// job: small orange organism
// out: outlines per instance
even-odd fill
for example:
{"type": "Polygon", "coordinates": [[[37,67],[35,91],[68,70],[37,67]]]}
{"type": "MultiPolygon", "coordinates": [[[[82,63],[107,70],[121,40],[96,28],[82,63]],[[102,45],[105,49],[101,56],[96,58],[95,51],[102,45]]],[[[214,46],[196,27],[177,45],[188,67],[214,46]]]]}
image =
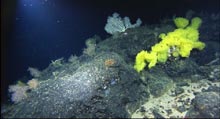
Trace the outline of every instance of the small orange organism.
{"type": "Polygon", "coordinates": [[[110,67],[115,65],[116,62],[115,59],[106,59],[104,63],[106,67],[110,67]]]}
{"type": "Polygon", "coordinates": [[[27,83],[31,90],[32,89],[36,89],[38,87],[39,83],[40,82],[36,79],[32,79],[31,81],[30,79],[27,83]]]}

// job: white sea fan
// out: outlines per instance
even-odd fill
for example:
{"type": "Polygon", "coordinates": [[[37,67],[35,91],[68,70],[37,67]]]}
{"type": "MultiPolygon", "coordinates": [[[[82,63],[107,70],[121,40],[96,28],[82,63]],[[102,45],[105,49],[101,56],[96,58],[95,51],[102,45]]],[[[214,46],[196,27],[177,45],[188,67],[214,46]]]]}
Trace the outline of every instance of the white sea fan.
{"type": "Polygon", "coordinates": [[[142,21],[141,22],[140,18],[138,18],[135,24],[131,24],[129,17],[125,17],[122,19],[119,15],[119,14],[115,12],[114,14],[113,12],[113,15],[108,17],[106,26],[105,27],[105,31],[108,33],[113,35],[114,34],[118,32],[124,32],[126,29],[131,28],[139,27],[141,25],[142,21]]]}

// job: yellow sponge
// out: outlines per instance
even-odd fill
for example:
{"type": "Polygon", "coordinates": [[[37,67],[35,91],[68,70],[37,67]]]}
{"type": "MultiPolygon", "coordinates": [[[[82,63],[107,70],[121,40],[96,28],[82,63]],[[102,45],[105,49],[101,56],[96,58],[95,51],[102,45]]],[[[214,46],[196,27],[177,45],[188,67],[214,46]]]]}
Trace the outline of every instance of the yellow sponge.
{"type": "Polygon", "coordinates": [[[147,56],[147,51],[142,50],[142,51],[137,54],[136,57],[134,68],[137,72],[139,72],[145,68],[146,64],[145,59],[146,54],[147,56]]]}
{"type": "Polygon", "coordinates": [[[184,28],[189,24],[189,20],[185,18],[182,17],[178,17],[174,19],[174,22],[178,29],[179,28],[184,28]]]}
{"type": "Polygon", "coordinates": [[[191,20],[191,24],[190,27],[196,29],[198,29],[200,26],[202,22],[201,18],[197,17],[196,17],[191,20]]]}
{"type": "Polygon", "coordinates": [[[181,56],[182,57],[189,57],[192,49],[196,49],[201,50],[205,47],[205,43],[199,41],[199,34],[198,29],[203,21],[198,17],[196,17],[191,20],[191,24],[189,26],[189,20],[186,19],[181,17],[177,17],[179,18],[174,19],[174,22],[178,28],[172,32],[170,32],[166,34],[163,33],[158,36],[163,40],[151,47],[151,52],[148,52],[143,50],[139,53],[137,54],[135,63],[134,68],[137,72],[138,72],[142,71],[146,66],[149,62],[148,67],[149,69],[155,66],[157,62],[165,63],[167,60],[169,56],[177,57],[181,56]]]}

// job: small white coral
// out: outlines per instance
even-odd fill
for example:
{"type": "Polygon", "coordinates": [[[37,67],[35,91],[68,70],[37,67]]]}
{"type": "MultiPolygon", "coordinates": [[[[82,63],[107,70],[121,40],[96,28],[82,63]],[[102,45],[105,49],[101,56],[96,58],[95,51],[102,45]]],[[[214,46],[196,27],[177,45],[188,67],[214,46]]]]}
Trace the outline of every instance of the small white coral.
{"type": "Polygon", "coordinates": [[[124,32],[126,29],[131,28],[139,27],[141,25],[142,21],[138,18],[135,24],[131,24],[130,19],[128,17],[124,17],[123,20],[119,15],[119,14],[115,12],[114,14],[113,12],[113,15],[108,17],[106,26],[105,27],[105,31],[110,34],[114,34],[118,32],[124,32]]]}
{"type": "Polygon", "coordinates": [[[78,61],[78,57],[76,55],[72,55],[68,58],[68,62],[73,63],[79,62],[78,61]]]}
{"type": "Polygon", "coordinates": [[[14,101],[12,102],[17,103],[26,98],[27,96],[26,91],[30,88],[27,86],[23,86],[16,84],[18,85],[11,85],[9,86],[9,90],[8,91],[12,93],[11,97],[11,101],[14,101]]]}
{"type": "Polygon", "coordinates": [[[41,76],[41,71],[40,71],[36,68],[29,67],[28,70],[30,72],[31,76],[36,77],[34,78],[39,77],[41,76]]]}
{"type": "Polygon", "coordinates": [[[83,50],[83,54],[87,54],[88,56],[92,56],[91,57],[95,55],[96,51],[96,43],[95,39],[91,38],[90,38],[86,40],[86,46],[88,47],[83,50]]]}
{"type": "Polygon", "coordinates": [[[55,67],[59,67],[63,65],[62,63],[64,62],[64,58],[62,58],[64,57],[60,58],[54,61],[52,60],[50,65],[55,67]]]}

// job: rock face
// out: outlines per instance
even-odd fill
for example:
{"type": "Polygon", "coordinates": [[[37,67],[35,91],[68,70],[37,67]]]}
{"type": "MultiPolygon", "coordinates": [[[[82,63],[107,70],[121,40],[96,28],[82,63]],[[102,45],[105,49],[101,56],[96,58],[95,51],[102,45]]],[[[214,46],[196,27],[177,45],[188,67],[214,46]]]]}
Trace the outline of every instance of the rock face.
{"type": "Polygon", "coordinates": [[[168,90],[172,87],[173,83],[172,79],[164,73],[160,72],[162,73],[158,74],[157,75],[152,72],[152,73],[147,75],[147,79],[149,79],[145,82],[148,86],[150,94],[154,96],[155,97],[159,97],[166,93],[167,93],[168,90]]]}
{"type": "Polygon", "coordinates": [[[148,98],[148,94],[145,90],[145,87],[141,85],[141,83],[134,79],[138,79],[138,77],[132,68],[127,66],[123,60],[118,54],[111,52],[106,53],[101,53],[88,63],[85,63],[72,73],[66,75],[43,81],[40,83],[38,88],[28,93],[28,98],[19,103],[3,114],[3,117],[18,118],[53,118],[57,117],[64,118],[68,118],[75,117],[73,118],[98,117],[129,117],[129,112],[135,111],[140,105],[141,101],[148,98]]]}
{"type": "Polygon", "coordinates": [[[216,20],[210,20],[210,14],[200,15],[204,22],[200,30],[200,40],[206,42],[206,48],[202,51],[192,50],[191,54],[189,58],[181,58],[169,57],[166,63],[161,63],[150,69],[146,69],[142,72],[138,74],[133,67],[136,54],[142,50],[150,50],[152,46],[161,41],[159,37],[160,33],[168,33],[175,29],[171,23],[173,19],[167,19],[161,24],[149,25],[132,29],[128,29],[124,32],[112,36],[103,40],[97,37],[92,38],[86,43],[87,47],[79,57],[75,56],[69,57],[69,62],[65,62],[62,58],[54,61],[45,69],[43,70],[38,78],[39,84],[36,88],[27,92],[27,98],[16,104],[10,104],[10,106],[2,106],[1,114],[3,118],[95,118],[99,117],[116,118],[128,118],[144,103],[154,105],[147,105],[140,110],[143,118],[173,118],[180,118],[184,117],[185,112],[188,111],[186,117],[192,118],[195,117],[219,118],[220,103],[219,90],[220,86],[217,84],[216,86],[208,83],[209,88],[201,93],[193,89],[199,89],[207,86],[202,83],[198,85],[193,85],[204,79],[219,83],[220,79],[220,71],[219,67],[220,63],[219,42],[219,15],[216,15],[216,20]],[[183,95],[186,94],[193,94],[194,101],[191,106],[191,95],[183,95]],[[157,111],[154,107],[162,109],[157,111]],[[176,89],[170,91],[173,87],[176,89]],[[181,113],[174,114],[178,111],[181,113]],[[96,45],[95,41],[99,41],[96,45]],[[152,99],[148,97],[153,97],[152,99]]]}
{"type": "Polygon", "coordinates": [[[195,118],[202,118],[200,117],[207,118],[218,118],[220,117],[219,113],[220,107],[220,97],[219,93],[215,92],[203,92],[199,94],[195,97],[195,99],[194,100],[191,108],[188,112],[186,116],[186,117],[195,118]]]}

